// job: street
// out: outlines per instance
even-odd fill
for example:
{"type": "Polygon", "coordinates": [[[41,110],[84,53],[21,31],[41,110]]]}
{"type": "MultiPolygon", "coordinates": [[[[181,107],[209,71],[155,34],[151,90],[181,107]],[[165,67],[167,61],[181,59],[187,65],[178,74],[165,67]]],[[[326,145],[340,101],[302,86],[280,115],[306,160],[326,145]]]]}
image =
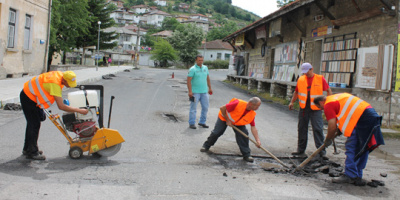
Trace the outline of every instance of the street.
{"type": "MultiPolygon", "coordinates": [[[[139,70],[119,73],[113,78],[90,83],[103,85],[105,89],[104,123],[107,127],[111,95],[115,97],[113,103],[110,128],[118,130],[125,139],[120,152],[111,157],[96,158],[85,153],[82,159],[74,160],[68,157],[69,145],[63,135],[48,119],[42,123],[38,145],[47,157],[45,161],[28,160],[21,154],[26,122],[22,111],[10,111],[0,110],[0,199],[154,199],[400,199],[399,158],[378,150],[372,153],[364,173],[364,179],[368,180],[375,179],[384,181],[386,185],[375,188],[369,186],[359,187],[348,184],[331,184],[331,178],[327,174],[317,173],[306,176],[297,176],[290,173],[277,173],[263,170],[262,166],[269,164],[280,165],[272,159],[264,158],[267,154],[250,142],[252,154],[256,155],[254,164],[242,161],[233,130],[229,127],[224,134],[211,149],[215,154],[203,153],[199,151],[203,143],[209,135],[217,119],[220,106],[228,103],[231,98],[239,98],[247,101],[252,96],[223,82],[226,77],[227,71],[210,70],[211,83],[213,90],[207,119],[208,129],[199,127],[195,130],[188,128],[189,101],[186,84],[187,70],[158,69],[144,67],[139,70]],[[381,173],[386,173],[388,177],[381,177],[381,173]]],[[[255,121],[259,134],[262,146],[278,157],[286,157],[297,148],[297,111],[289,111],[287,107],[267,102],[263,102],[258,110],[255,121]]],[[[333,148],[329,147],[327,151],[329,159],[344,165],[344,149],[340,149],[341,154],[333,155],[333,148]]],[[[316,149],[310,131],[306,154],[311,155],[316,149]]],[[[55,104],[49,108],[54,113],[62,114],[55,104]]],[[[339,147],[343,147],[345,139],[342,135],[337,141],[339,147]]],[[[62,93],[65,99],[67,93],[77,89],[70,89],[62,93]]],[[[200,105],[198,105],[197,120],[200,114],[200,105]]],[[[281,160],[289,164],[289,159],[281,160]]]]}

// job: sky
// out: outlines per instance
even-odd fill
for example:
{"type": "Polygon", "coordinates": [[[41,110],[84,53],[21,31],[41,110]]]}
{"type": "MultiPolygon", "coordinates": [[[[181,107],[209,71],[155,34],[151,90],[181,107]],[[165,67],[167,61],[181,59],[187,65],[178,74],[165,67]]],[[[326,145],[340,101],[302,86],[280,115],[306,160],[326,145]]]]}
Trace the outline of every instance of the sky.
{"type": "Polygon", "coordinates": [[[277,10],[278,10],[276,0],[232,0],[232,5],[242,8],[255,14],[261,17],[261,18],[266,16],[277,10]]]}

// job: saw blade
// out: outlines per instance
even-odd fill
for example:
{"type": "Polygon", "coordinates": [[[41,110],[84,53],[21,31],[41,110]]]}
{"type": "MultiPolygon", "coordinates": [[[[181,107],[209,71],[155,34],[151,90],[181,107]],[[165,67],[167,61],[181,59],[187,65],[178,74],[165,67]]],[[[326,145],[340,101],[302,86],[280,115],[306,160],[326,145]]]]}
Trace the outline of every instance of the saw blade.
{"type": "Polygon", "coordinates": [[[108,148],[103,149],[97,152],[99,154],[102,156],[107,157],[113,156],[114,155],[120,151],[122,145],[121,143],[116,145],[115,145],[108,148]]]}

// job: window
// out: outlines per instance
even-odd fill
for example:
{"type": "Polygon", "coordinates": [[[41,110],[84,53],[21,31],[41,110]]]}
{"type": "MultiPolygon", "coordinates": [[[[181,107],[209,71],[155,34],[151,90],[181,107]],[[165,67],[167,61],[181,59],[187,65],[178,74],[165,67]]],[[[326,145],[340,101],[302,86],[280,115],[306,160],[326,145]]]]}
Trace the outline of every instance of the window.
{"type": "Polygon", "coordinates": [[[30,15],[26,15],[25,27],[24,32],[24,48],[25,50],[29,50],[30,48],[31,29],[31,17],[30,15]]]}
{"type": "Polygon", "coordinates": [[[221,59],[222,54],[221,53],[217,53],[217,59],[221,59]]]}
{"type": "Polygon", "coordinates": [[[228,60],[229,62],[229,59],[231,55],[232,54],[225,54],[225,60],[228,60]]]}
{"type": "Polygon", "coordinates": [[[16,21],[16,10],[12,9],[10,9],[9,19],[8,34],[8,41],[7,48],[14,48],[15,41],[15,37],[16,21]]]}

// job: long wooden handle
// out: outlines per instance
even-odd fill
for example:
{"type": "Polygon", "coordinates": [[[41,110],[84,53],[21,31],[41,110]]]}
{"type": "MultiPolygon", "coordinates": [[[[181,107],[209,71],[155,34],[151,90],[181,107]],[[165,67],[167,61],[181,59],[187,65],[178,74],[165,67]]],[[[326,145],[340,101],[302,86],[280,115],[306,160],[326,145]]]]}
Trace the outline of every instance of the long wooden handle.
{"type": "MultiPolygon", "coordinates": [[[[290,168],[279,159],[266,149],[260,146],[261,149],[263,150],[278,162],[283,166],[287,168],[290,168]]],[[[256,145],[258,145],[256,141],[255,141],[247,135],[244,133],[239,129],[235,126],[231,126],[242,135],[251,141],[256,145]]]]}
{"type": "Polygon", "coordinates": [[[309,163],[311,159],[312,159],[324,149],[326,145],[324,144],[322,145],[309,157],[305,160],[297,167],[296,166],[296,170],[298,170],[302,168],[307,164],[309,163]]]}

